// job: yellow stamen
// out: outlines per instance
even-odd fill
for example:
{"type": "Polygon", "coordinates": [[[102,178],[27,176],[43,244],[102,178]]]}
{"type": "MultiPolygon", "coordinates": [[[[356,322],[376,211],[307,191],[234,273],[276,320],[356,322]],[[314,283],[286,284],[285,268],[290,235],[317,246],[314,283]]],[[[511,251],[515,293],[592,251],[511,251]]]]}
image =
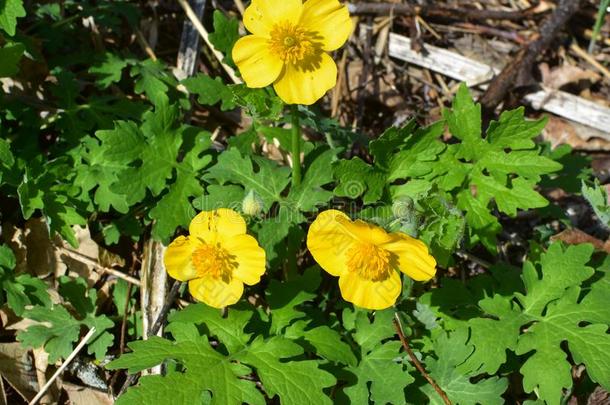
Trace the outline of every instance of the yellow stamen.
{"type": "Polygon", "coordinates": [[[316,34],[308,31],[298,25],[294,25],[288,22],[283,22],[275,25],[271,31],[270,36],[271,38],[269,42],[272,52],[279,56],[285,62],[295,64],[302,61],[307,58],[321,52],[321,45],[316,40],[316,34]]]}
{"type": "Polygon", "coordinates": [[[350,271],[358,274],[365,279],[375,281],[381,281],[387,279],[390,275],[391,268],[390,263],[390,253],[383,249],[369,243],[361,242],[350,248],[347,252],[347,266],[350,271]]]}
{"type": "Polygon", "coordinates": [[[203,243],[192,253],[192,261],[197,273],[199,277],[212,277],[217,279],[221,278],[225,280],[230,280],[232,271],[231,271],[233,264],[231,260],[231,256],[223,249],[220,247],[203,243]]]}

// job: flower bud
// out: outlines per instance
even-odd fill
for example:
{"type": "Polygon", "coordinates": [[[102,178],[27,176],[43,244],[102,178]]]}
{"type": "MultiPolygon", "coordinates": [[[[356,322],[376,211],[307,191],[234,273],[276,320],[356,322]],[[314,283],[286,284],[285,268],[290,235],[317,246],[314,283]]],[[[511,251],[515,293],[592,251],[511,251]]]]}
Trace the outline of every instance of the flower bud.
{"type": "Polygon", "coordinates": [[[252,216],[258,216],[262,212],[263,208],[263,202],[259,195],[253,190],[251,190],[242,201],[242,211],[245,215],[252,216]]]}
{"type": "Polygon", "coordinates": [[[404,196],[397,199],[392,205],[392,213],[394,217],[398,219],[401,218],[406,218],[411,216],[414,212],[414,203],[413,199],[407,196],[404,196]]]}

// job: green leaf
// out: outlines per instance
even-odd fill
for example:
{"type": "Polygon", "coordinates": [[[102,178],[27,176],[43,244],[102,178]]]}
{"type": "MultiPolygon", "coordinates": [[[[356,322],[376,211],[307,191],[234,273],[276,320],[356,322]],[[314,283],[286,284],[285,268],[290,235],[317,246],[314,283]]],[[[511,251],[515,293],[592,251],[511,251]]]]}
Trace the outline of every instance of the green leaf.
{"type": "Polygon", "coordinates": [[[499,182],[495,178],[481,174],[477,174],[472,177],[472,184],[476,187],[476,191],[485,205],[493,199],[496,203],[500,211],[514,217],[519,209],[539,208],[548,205],[548,201],[538,193],[532,189],[532,183],[520,177],[513,179],[510,186],[506,186],[504,182],[499,182]]]}
{"type": "Polygon", "coordinates": [[[432,172],[433,167],[436,163],[438,155],[444,151],[446,147],[439,139],[444,129],[444,123],[440,121],[427,127],[418,129],[405,143],[402,150],[394,155],[390,158],[389,167],[388,181],[392,181],[397,179],[413,177],[422,177],[432,172]]]}
{"type": "Polygon", "coordinates": [[[498,121],[492,121],[489,126],[487,132],[489,143],[498,149],[509,148],[513,150],[528,149],[534,148],[535,144],[532,139],[540,134],[548,121],[547,117],[534,121],[526,120],[524,116],[525,111],[524,107],[520,107],[514,110],[502,112],[498,121]]]}
{"type": "Polygon", "coordinates": [[[357,360],[350,346],[341,339],[341,335],[333,329],[327,326],[319,326],[311,329],[307,329],[307,320],[298,321],[287,327],[284,333],[284,337],[298,341],[301,337],[315,349],[313,352],[324,359],[335,362],[352,366],[356,366],[357,360]]]}
{"type": "Polygon", "coordinates": [[[74,343],[78,340],[80,333],[80,322],[72,317],[66,309],[60,305],[55,305],[50,308],[46,308],[38,306],[24,312],[22,317],[45,323],[48,327],[43,324],[30,326],[25,330],[18,333],[16,338],[26,347],[30,347],[34,348],[43,347],[49,355],[49,362],[54,363],[59,359],[67,357],[72,351],[74,347],[74,343]]]}
{"type": "Polygon", "coordinates": [[[25,50],[25,46],[20,43],[9,43],[0,49],[0,77],[8,77],[13,76],[17,74],[19,70],[19,62],[25,50]]]}
{"type": "Polygon", "coordinates": [[[43,162],[43,158],[40,156],[35,159],[30,159],[24,171],[22,180],[17,189],[22,212],[25,219],[30,218],[36,210],[41,210],[49,226],[50,235],[59,234],[74,247],[78,247],[78,242],[75,237],[72,228],[73,224],[84,226],[87,222],[76,208],[78,203],[74,196],[76,189],[73,184],[70,184],[74,177],[72,161],[65,157],[43,162]]]}
{"type": "Polygon", "coordinates": [[[232,58],[232,50],[239,37],[239,21],[235,18],[227,18],[220,10],[215,10],[213,16],[214,32],[209,35],[210,41],[216,49],[225,55],[225,62],[234,65],[232,58]]]}
{"type": "Polygon", "coordinates": [[[114,335],[107,331],[114,327],[114,323],[104,315],[96,316],[96,306],[97,294],[95,289],[88,289],[85,280],[81,278],[73,279],[63,275],[60,279],[60,292],[78,313],[78,319],[74,317],[61,305],[53,305],[49,307],[36,306],[23,312],[24,317],[41,323],[31,326],[17,334],[17,338],[24,346],[33,348],[42,347],[49,353],[49,361],[54,362],[59,359],[67,357],[72,351],[75,343],[79,340],[81,325],[90,329],[95,326],[96,330],[87,345],[89,354],[95,354],[97,360],[103,359],[109,347],[113,344],[114,335]]]}
{"type": "Polygon", "coordinates": [[[165,65],[161,62],[148,59],[132,66],[130,73],[131,77],[135,79],[135,83],[134,90],[136,94],[145,94],[152,103],[158,108],[169,104],[169,98],[167,94],[170,88],[175,88],[178,82],[167,73],[165,65]]]}
{"type": "Polygon", "coordinates": [[[608,196],[605,188],[601,186],[598,180],[596,179],[593,187],[588,187],[583,180],[581,186],[581,192],[583,196],[589,203],[593,209],[597,217],[603,225],[610,228],[610,207],[608,203],[608,196]]]}
{"type": "Polygon", "coordinates": [[[462,83],[452,103],[452,110],[443,110],[443,116],[447,122],[451,134],[463,142],[464,146],[462,154],[466,158],[471,159],[477,156],[481,156],[480,152],[485,149],[485,143],[481,136],[482,131],[481,106],[475,103],[466,84],[462,83]]]}
{"type": "Polygon", "coordinates": [[[369,148],[371,154],[375,160],[375,165],[385,170],[387,170],[390,160],[396,149],[403,145],[411,136],[417,127],[417,123],[415,119],[412,119],[400,128],[392,127],[388,129],[375,140],[370,142],[369,148]]]}
{"type": "Polygon", "coordinates": [[[136,341],[128,343],[131,353],[126,354],[106,365],[110,369],[127,368],[130,374],[160,364],[164,361],[170,359],[177,361],[187,369],[184,373],[176,372],[165,377],[155,376],[142,378],[138,387],[131,388],[117,400],[117,404],[146,403],[151,400],[159,403],[186,404],[199,402],[205,390],[212,392],[212,404],[233,404],[238,405],[243,403],[264,404],[264,400],[254,383],[240,378],[250,373],[249,368],[231,363],[229,358],[215,351],[210,345],[206,336],[199,336],[193,325],[183,324],[181,332],[174,332],[181,338],[175,342],[154,336],[145,341],[136,341]],[[183,386],[185,390],[175,389],[183,386]]]}
{"type": "Polygon", "coordinates": [[[610,337],[607,333],[608,307],[600,297],[610,295],[610,285],[602,278],[598,278],[589,292],[582,298],[581,284],[593,276],[594,270],[586,265],[594,249],[591,245],[574,245],[564,250],[560,243],[554,243],[541,257],[538,270],[532,263],[525,262],[523,272],[523,282],[526,292],[511,296],[494,295],[483,299],[478,303],[488,316],[473,319],[468,322],[471,337],[469,341],[475,348],[473,355],[461,366],[461,370],[494,373],[506,360],[506,349],[527,357],[520,370],[524,377],[523,382],[525,391],[537,393],[538,397],[551,405],[559,405],[563,390],[572,387],[571,369],[573,365],[568,361],[564,348],[568,349],[576,364],[583,363],[590,378],[607,389],[610,375],[604,364],[610,362],[610,337]]]}
{"type": "Polygon", "coordinates": [[[226,347],[229,353],[234,353],[244,348],[250,339],[251,333],[244,333],[244,329],[254,312],[236,309],[232,308],[228,310],[228,314],[225,318],[218,309],[202,304],[192,304],[182,310],[171,315],[168,320],[173,323],[170,328],[177,323],[186,323],[203,324],[208,329],[209,335],[217,337],[226,347]]]}
{"type": "Polygon", "coordinates": [[[13,270],[16,265],[16,259],[12,250],[7,245],[0,245],[0,304],[6,302],[16,315],[21,316],[25,310],[25,306],[36,304],[46,306],[51,305],[51,300],[47,292],[47,286],[43,281],[27,274],[15,275],[13,270]]]}
{"type": "MultiPolygon", "coordinates": [[[[393,325],[394,310],[390,309],[380,311],[376,311],[372,323],[369,319],[369,315],[368,311],[360,310],[351,310],[347,309],[343,311],[344,323],[346,318],[353,318],[355,331],[353,335],[354,340],[359,344],[363,354],[380,345],[382,340],[395,336],[395,331],[393,325]]],[[[351,329],[347,324],[345,329],[351,329]]]]}
{"type": "Polygon", "coordinates": [[[317,295],[313,293],[317,288],[320,282],[319,274],[314,270],[309,270],[303,275],[282,283],[276,280],[272,280],[266,290],[267,296],[267,301],[271,310],[271,318],[272,322],[271,329],[272,333],[280,334],[282,330],[292,322],[303,317],[305,313],[296,307],[312,299],[317,295]]]}
{"type": "Polygon", "coordinates": [[[155,239],[167,241],[178,227],[187,227],[195,213],[191,205],[191,200],[201,195],[203,188],[199,181],[199,172],[211,162],[211,157],[206,154],[211,142],[209,134],[188,125],[176,126],[178,112],[176,106],[159,106],[154,112],[149,112],[144,115],[144,122],[139,126],[133,122],[118,121],[112,130],[97,131],[96,135],[101,142],[88,142],[82,159],[88,163],[79,169],[76,182],[86,192],[96,187],[94,200],[104,212],[112,207],[123,214],[129,211],[129,207],[144,200],[149,193],[156,199],[148,214],[154,222],[152,234],[155,239]]]}
{"type": "Polygon", "coordinates": [[[347,369],[356,376],[357,380],[356,384],[346,387],[344,391],[351,403],[360,404],[372,402],[382,404],[405,404],[405,396],[404,389],[415,380],[405,369],[400,360],[400,353],[401,344],[397,341],[391,341],[376,347],[371,351],[363,353],[362,358],[357,367],[351,367],[347,369]],[[370,382],[370,388],[366,387],[370,382]]]}
{"type": "MultiPolygon", "coordinates": [[[[285,202],[291,209],[301,211],[313,211],[319,206],[326,203],[333,197],[333,193],[321,187],[333,181],[333,174],[331,168],[332,162],[335,158],[337,151],[331,149],[318,154],[313,161],[307,168],[300,185],[292,188],[285,202]]],[[[313,152],[308,156],[312,156],[313,152]]]]}
{"type": "Polygon", "coordinates": [[[512,174],[517,174],[522,178],[531,182],[540,182],[541,176],[561,170],[562,166],[561,164],[544,156],[540,156],[538,151],[533,151],[514,151],[510,153],[501,152],[497,151],[489,152],[477,162],[477,166],[483,167],[495,177],[512,174]]]}
{"type": "Polygon", "coordinates": [[[11,270],[15,267],[16,263],[16,259],[14,254],[11,248],[5,245],[0,245],[0,267],[11,270]]]}
{"type": "MultiPolygon", "coordinates": [[[[221,102],[221,110],[225,111],[234,109],[236,105],[233,99],[233,91],[223,83],[221,77],[212,78],[209,76],[200,73],[193,77],[188,78],[182,81],[182,83],[188,90],[190,92],[198,96],[198,102],[203,105],[214,105],[221,102]]],[[[215,15],[220,12],[216,11],[215,15]]]]}
{"type": "Polygon", "coordinates": [[[23,6],[23,0],[0,0],[0,28],[4,30],[9,36],[15,35],[17,23],[17,18],[23,17],[27,14],[23,6]]]}
{"type": "Polygon", "coordinates": [[[245,195],[244,190],[241,186],[233,185],[223,185],[223,186],[212,184],[207,187],[206,191],[207,193],[193,200],[193,206],[200,211],[208,211],[220,208],[231,208],[235,210],[239,210],[245,195]]]}
{"type": "Polygon", "coordinates": [[[322,370],[318,367],[318,362],[312,360],[281,362],[281,359],[297,356],[302,353],[302,348],[297,344],[287,339],[277,336],[267,340],[258,337],[251,345],[241,358],[245,362],[253,366],[261,380],[264,388],[270,398],[279,396],[281,403],[290,404],[316,405],[321,404],[332,404],[331,399],[323,393],[323,389],[335,385],[336,381],[332,374],[322,370]]]}
{"type": "Polygon", "coordinates": [[[334,191],[335,195],[342,197],[347,197],[353,199],[363,196],[363,202],[366,204],[377,202],[381,197],[386,182],[386,178],[385,174],[363,161],[359,157],[355,157],[350,160],[341,160],[337,162],[334,167],[334,175],[338,182],[334,191]]]}
{"type": "Polygon", "coordinates": [[[100,61],[93,65],[89,69],[89,73],[94,74],[97,78],[96,83],[104,90],[114,83],[118,83],[121,79],[123,71],[128,65],[130,61],[121,58],[114,53],[106,52],[100,61]]]}
{"type": "MultiPolygon", "coordinates": [[[[467,331],[459,330],[448,335],[442,333],[434,344],[436,359],[427,356],[425,362],[431,376],[447,395],[453,404],[460,405],[495,404],[500,405],[506,403],[502,395],[508,387],[508,381],[504,378],[492,377],[479,380],[475,383],[471,383],[472,374],[466,374],[456,368],[473,352],[473,346],[466,344],[468,337],[467,331]]],[[[441,405],[444,403],[437,392],[427,383],[422,390],[429,398],[431,404],[441,405]]]]}
{"type": "Polygon", "coordinates": [[[280,119],[284,105],[281,99],[269,88],[249,88],[243,84],[239,84],[230,86],[233,93],[235,102],[240,106],[245,109],[250,116],[257,122],[264,120],[265,121],[277,122],[280,119]]]}
{"type": "MultiPolygon", "coordinates": [[[[206,336],[199,336],[198,330],[191,322],[201,319],[201,310],[202,306],[182,318],[184,322],[175,321],[170,324],[170,330],[176,341],[153,337],[146,341],[138,341],[127,344],[133,351],[108,364],[109,369],[127,368],[130,373],[152,367],[170,358],[184,366],[185,371],[172,373],[165,377],[143,377],[140,386],[129,389],[116,403],[140,403],[153,397],[156,401],[187,404],[199,401],[205,391],[212,391],[211,404],[265,404],[264,399],[254,383],[242,378],[255,371],[262,383],[262,387],[271,399],[277,395],[282,403],[294,403],[311,404],[332,403],[322,390],[337,383],[332,375],[320,369],[317,360],[290,360],[303,354],[303,349],[297,344],[285,338],[277,336],[266,339],[259,337],[246,347],[235,351],[231,356],[225,356],[211,347],[206,336]],[[176,387],[189,385],[189,389],[175,396],[176,387]]],[[[228,339],[240,324],[243,329],[243,316],[239,315],[237,320],[223,322],[219,316],[213,321],[204,320],[212,333],[228,339]]]]}
{"type": "Polygon", "coordinates": [[[0,139],[0,163],[6,167],[10,167],[14,164],[15,160],[14,156],[11,151],[10,145],[6,140],[2,139],[0,139]]]}
{"type": "Polygon", "coordinates": [[[208,180],[216,180],[222,185],[226,183],[232,183],[242,185],[246,188],[246,191],[253,190],[260,196],[264,204],[264,211],[267,211],[274,202],[278,202],[282,199],[281,194],[290,181],[289,177],[290,169],[286,167],[281,167],[271,161],[261,158],[256,161],[259,166],[259,170],[255,172],[250,157],[241,155],[237,149],[232,148],[219,155],[217,164],[211,167],[205,177],[208,180]]]}

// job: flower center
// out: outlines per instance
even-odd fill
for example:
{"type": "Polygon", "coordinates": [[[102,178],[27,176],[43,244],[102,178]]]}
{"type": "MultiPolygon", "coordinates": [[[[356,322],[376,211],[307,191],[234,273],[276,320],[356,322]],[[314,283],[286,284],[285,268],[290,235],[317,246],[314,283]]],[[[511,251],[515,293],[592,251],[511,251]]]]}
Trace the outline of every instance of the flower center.
{"type": "Polygon", "coordinates": [[[201,277],[210,277],[218,279],[221,278],[226,281],[231,279],[233,263],[229,254],[225,250],[220,247],[204,243],[197,248],[192,254],[192,261],[198,276],[201,277]]]}
{"type": "Polygon", "coordinates": [[[347,264],[349,271],[357,273],[363,278],[374,281],[381,281],[387,279],[391,273],[390,258],[390,253],[383,249],[369,243],[359,243],[347,250],[347,264]]]}
{"type": "Polygon", "coordinates": [[[315,33],[306,30],[298,25],[294,25],[288,22],[283,22],[275,25],[271,31],[270,36],[270,45],[272,52],[278,56],[285,62],[295,64],[317,53],[321,48],[319,43],[315,42],[316,37],[315,33]]]}

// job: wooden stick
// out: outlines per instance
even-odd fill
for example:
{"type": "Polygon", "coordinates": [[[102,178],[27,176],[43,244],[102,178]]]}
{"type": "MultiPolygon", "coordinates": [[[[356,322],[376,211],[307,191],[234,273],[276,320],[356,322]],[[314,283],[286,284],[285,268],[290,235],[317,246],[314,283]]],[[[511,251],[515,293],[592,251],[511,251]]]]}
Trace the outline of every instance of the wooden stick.
{"type": "MultiPolygon", "coordinates": [[[[183,79],[187,77],[191,77],[195,72],[200,48],[200,36],[194,26],[190,19],[185,19],[183,25],[180,44],[177,59],[177,63],[176,65],[180,72],[181,76],[179,79],[183,79]]],[[[205,0],[191,0],[190,3],[195,14],[198,20],[202,20],[207,1],[205,0]]]]}
{"type": "Polygon", "coordinates": [[[581,0],[560,0],[556,8],[550,16],[544,21],[536,35],[536,39],[522,48],[504,68],[500,74],[494,78],[485,92],[479,100],[484,110],[489,112],[494,110],[505,98],[509,91],[517,86],[527,83],[527,79],[531,73],[531,69],[537,57],[546,52],[553,42],[553,40],[571,18],[580,8],[581,0]]]}
{"type": "Polygon", "coordinates": [[[120,271],[100,265],[98,261],[95,259],[85,255],[79,252],[68,249],[63,247],[59,247],[60,254],[64,254],[69,257],[73,259],[94,267],[98,270],[115,276],[135,285],[140,286],[140,280],[130,276],[120,271]]]}
{"type": "Polygon", "coordinates": [[[572,42],[570,49],[598,70],[608,79],[610,79],[610,71],[584,50],[575,42],[572,42]]]}
{"type": "Polygon", "coordinates": [[[187,0],[177,0],[184,10],[187,16],[191,21],[201,36],[204,41],[212,52],[220,64],[231,79],[233,83],[237,84],[242,83],[242,80],[236,76],[234,69],[225,63],[223,62],[224,56],[222,53],[215,49],[215,48],[209,39],[209,34],[200,21],[190,6],[187,0]]]}
{"type": "MultiPolygon", "coordinates": [[[[151,336],[148,332],[159,317],[162,309],[165,305],[165,301],[167,278],[167,273],[164,267],[163,261],[163,257],[165,249],[161,242],[155,241],[152,238],[145,242],[140,275],[141,279],[140,298],[140,305],[142,313],[142,318],[143,330],[142,337],[145,341],[151,336]]],[[[143,371],[143,374],[150,374],[152,375],[161,373],[161,366],[155,366],[147,371],[143,371]]],[[[158,330],[159,334],[162,334],[162,330],[158,330]]]]}
{"type": "Polygon", "coordinates": [[[243,3],[242,0],[235,0],[235,4],[239,12],[243,15],[245,11],[245,8],[243,3]]]}
{"type": "Polygon", "coordinates": [[[89,331],[58,369],[42,388],[37,394],[29,403],[28,405],[34,405],[41,399],[52,384],[65,369],[76,356],[80,350],[84,347],[94,334],[97,329],[93,326],[89,331]]]}
{"type": "MultiPolygon", "coordinates": [[[[487,83],[500,71],[488,65],[466,57],[452,51],[425,44],[426,54],[418,53],[411,49],[411,41],[408,37],[390,33],[389,52],[390,56],[434,71],[462,82],[466,82],[470,86],[478,86],[484,89],[487,88],[487,83]]],[[[597,103],[569,93],[548,88],[542,86],[542,90],[525,95],[524,99],[536,109],[541,109],[595,129],[598,137],[610,140],[610,108],[597,103]]]]}
{"type": "Polygon", "coordinates": [[[137,40],[142,48],[153,61],[157,61],[158,59],[155,53],[143,34],[138,28],[135,28],[134,32],[135,32],[137,40]]]}
{"type": "Polygon", "coordinates": [[[420,6],[408,4],[386,3],[362,3],[348,3],[348,9],[352,15],[389,15],[392,13],[395,15],[417,15],[427,17],[441,18],[454,20],[458,19],[463,20],[489,20],[487,19],[501,20],[520,21],[538,13],[537,9],[538,4],[523,10],[512,11],[496,10],[482,10],[471,8],[457,8],[449,7],[437,4],[426,6],[420,6]]]}
{"type": "MultiPolygon", "coordinates": [[[[175,281],[170,290],[165,301],[166,302],[159,314],[159,316],[152,326],[148,331],[150,335],[155,335],[159,330],[165,321],[170,308],[171,308],[171,303],[173,303],[178,295],[181,287],[184,283],[179,281],[175,281]]],[[[119,391],[118,396],[122,395],[129,387],[137,381],[139,377],[139,373],[129,375],[119,391]]]]}
{"type": "Polygon", "coordinates": [[[439,395],[443,401],[446,405],[450,405],[452,404],[446,393],[443,390],[433,379],[427,372],[410,347],[407,339],[404,334],[400,320],[396,312],[393,322],[398,335],[401,342],[405,350],[409,356],[411,360],[417,369],[439,395]]]}

